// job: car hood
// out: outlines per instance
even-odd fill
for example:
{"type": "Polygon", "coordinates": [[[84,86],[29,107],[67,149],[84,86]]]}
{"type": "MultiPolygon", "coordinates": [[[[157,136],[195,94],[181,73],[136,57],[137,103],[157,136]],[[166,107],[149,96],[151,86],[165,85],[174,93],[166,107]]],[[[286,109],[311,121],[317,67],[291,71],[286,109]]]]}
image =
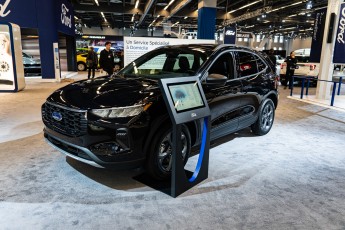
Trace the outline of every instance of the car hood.
{"type": "Polygon", "coordinates": [[[83,80],[68,85],[55,91],[47,100],[54,103],[78,109],[93,109],[115,107],[122,107],[131,106],[141,102],[146,98],[155,93],[151,93],[158,90],[158,86],[157,81],[134,78],[136,79],[115,78],[103,77],[90,80],[83,80]]]}

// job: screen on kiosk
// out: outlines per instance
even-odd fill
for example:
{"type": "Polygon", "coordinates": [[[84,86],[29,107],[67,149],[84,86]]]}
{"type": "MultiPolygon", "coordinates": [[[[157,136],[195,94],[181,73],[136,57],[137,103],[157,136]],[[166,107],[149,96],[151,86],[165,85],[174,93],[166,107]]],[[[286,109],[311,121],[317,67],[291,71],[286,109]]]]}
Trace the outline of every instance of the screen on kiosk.
{"type": "Polygon", "coordinates": [[[171,98],[174,104],[174,107],[177,113],[184,112],[191,110],[205,107],[205,104],[201,95],[201,94],[198,83],[196,82],[185,82],[181,83],[172,83],[167,85],[168,87],[171,98]]]}

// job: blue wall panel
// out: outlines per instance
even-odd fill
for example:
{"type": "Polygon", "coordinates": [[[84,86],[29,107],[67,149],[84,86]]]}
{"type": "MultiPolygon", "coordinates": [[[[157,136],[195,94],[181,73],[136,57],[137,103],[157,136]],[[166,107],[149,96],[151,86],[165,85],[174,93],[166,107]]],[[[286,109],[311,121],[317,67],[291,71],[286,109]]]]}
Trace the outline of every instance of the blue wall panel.
{"type": "Polygon", "coordinates": [[[216,8],[204,7],[203,7],[198,10],[198,33],[197,38],[200,39],[213,39],[215,38],[215,34],[216,14],[216,8]]]}

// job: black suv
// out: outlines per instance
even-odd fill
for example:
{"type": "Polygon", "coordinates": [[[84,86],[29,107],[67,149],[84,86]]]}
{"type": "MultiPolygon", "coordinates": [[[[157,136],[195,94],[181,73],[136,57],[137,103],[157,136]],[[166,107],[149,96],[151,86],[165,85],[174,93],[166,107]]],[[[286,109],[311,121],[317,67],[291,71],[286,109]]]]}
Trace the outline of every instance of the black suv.
{"type": "MultiPolygon", "coordinates": [[[[171,78],[191,76],[197,76],[202,84],[211,112],[211,141],[250,126],[255,135],[264,135],[269,132],[273,124],[275,112],[278,103],[277,86],[277,76],[274,71],[275,67],[265,55],[244,47],[219,45],[179,45],[158,48],[138,58],[112,77],[103,77],[75,82],[55,91],[42,106],[42,118],[45,125],[44,135],[48,142],[65,154],[80,161],[99,167],[106,167],[127,168],[145,165],[149,174],[158,179],[165,179],[171,172],[171,139],[172,125],[157,81],[162,78],[171,78]]],[[[195,121],[183,125],[181,139],[183,149],[181,154],[186,163],[191,151],[191,147],[199,145],[201,138],[202,121],[195,121]]]]}

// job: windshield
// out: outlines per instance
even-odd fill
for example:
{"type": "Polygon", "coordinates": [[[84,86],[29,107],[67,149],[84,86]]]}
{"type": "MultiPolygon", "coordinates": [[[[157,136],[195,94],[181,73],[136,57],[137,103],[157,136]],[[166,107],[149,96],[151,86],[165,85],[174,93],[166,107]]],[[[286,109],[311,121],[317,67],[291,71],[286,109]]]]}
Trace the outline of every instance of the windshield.
{"type": "Polygon", "coordinates": [[[201,49],[192,49],[187,47],[181,48],[174,47],[165,48],[157,49],[146,54],[140,57],[128,65],[121,71],[118,74],[124,77],[143,77],[156,79],[189,76],[194,76],[198,71],[207,58],[207,52],[201,49]]]}

